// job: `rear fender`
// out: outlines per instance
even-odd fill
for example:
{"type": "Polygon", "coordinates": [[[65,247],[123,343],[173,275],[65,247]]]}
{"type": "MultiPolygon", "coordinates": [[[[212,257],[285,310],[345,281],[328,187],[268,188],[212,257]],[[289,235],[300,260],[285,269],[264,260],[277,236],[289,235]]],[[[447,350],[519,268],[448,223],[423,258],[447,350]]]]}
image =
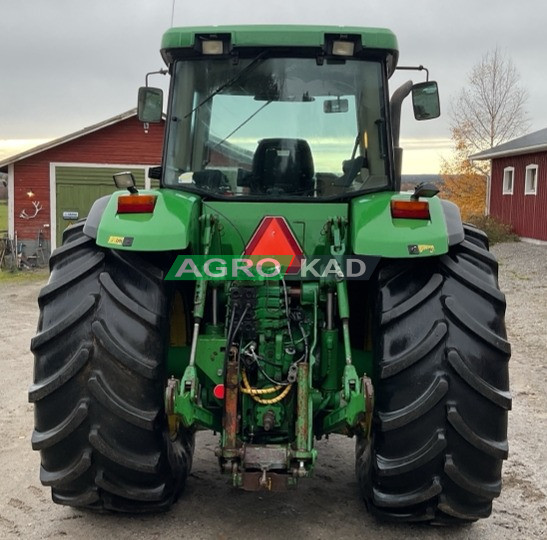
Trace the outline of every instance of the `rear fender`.
{"type": "Polygon", "coordinates": [[[350,237],[353,253],[360,255],[371,255],[389,258],[415,258],[441,255],[447,253],[449,246],[463,241],[464,235],[458,207],[452,203],[434,197],[426,199],[429,204],[430,220],[414,219],[392,219],[390,203],[392,199],[410,199],[410,193],[383,193],[372,194],[354,199],[351,204],[350,237]]]}
{"type": "Polygon", "coordinates": [[[152,194],[157,196],[156,203],[153,213],[141,214],[117,214],[117,203],[119,195],[127,195],[127,191],[118,191],[109,196],[98,199],[90,210],[84,229],[86,235],[96,239],[97,245],[108,248],[135,251],[166,251],[186,249],[190,245],[197,245],[199,230],[199,224],[200,198],[194,195],[172,190],[164,189],[160,190],[141,190],[140,194],[152,194]]]}

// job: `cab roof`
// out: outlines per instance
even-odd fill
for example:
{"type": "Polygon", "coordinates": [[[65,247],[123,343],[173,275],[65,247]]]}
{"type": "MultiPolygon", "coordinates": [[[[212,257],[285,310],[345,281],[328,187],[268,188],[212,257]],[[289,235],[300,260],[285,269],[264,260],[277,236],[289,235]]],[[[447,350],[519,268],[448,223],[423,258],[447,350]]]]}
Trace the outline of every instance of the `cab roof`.
{"type": "Polygon", "coordinates": [[[346,35],[351,39],[358,37],[364,50],[374,50],[387,52],[388,58],[389,76],[394,71],[398,57],[398,46],[396,37],[390,30],[383,28],[374,28],[339,26],[284,25],[244,25],[242,26],[221,26],[181,27],[171,28],[164,33],[161,45],[161,52],[164,59],[168,64],[173,61],[175,49],[187,49],[196,47],[196,37],[221,35],[230,37],[231,46],[237,48],[286,47],[295,47],[324,49],[328,38],[336,37],[343,40],[346,35]]]}

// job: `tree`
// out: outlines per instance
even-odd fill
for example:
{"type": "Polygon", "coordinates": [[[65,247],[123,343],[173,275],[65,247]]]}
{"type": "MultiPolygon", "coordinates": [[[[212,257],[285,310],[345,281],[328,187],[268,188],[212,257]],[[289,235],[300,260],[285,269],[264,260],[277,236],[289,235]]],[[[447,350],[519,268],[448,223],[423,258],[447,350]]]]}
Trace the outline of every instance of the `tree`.
{"type": "Polygon", "coordinates": [[[453,133],[453,138],[455,145],[453,156],[448,159],[442,159],[440,173],[443,179],[441,190],[441,195],[459,206],[463,219],[467,221],[474,216],[484,215],[485,206],[487,179],[486,174],[467,159],[470,152],[465,140],[460,135],[456,129],[453,133]]]}
{"type": "Polygon", "coordinates": [[[520,77],[511,59],[505,56],[498,47],[487,52],[472,69],[468,77],[468,86],[462,89],[451,106],[450,125],[454,147],[454,152],[451,158],[442,160],[441,173],[444,183],[441,193],[460,206],[463,218],[484,214],[486,195],[487,176],[490,172],[488,163],[473,163],[468,160],[470,155],[493,147],[524,133],[529,126],[529,122],[525,108],[528,97],[526,90],[519,85],[520,77]]]}
{"type": "Polygon", "coordinates": [[[451,128],[453,135],[464,142],[467,149],[473,154],[498,145],[524,133],[529,126],[529,122],[525,108],[528,97],[526,90],[520,86],[520,76],[511,59],[505,56],[499,48],[495,48],[484,55],[479,63],[473,67],[468,77],[468,87],[461,90],[451,109],[451,128]]]}

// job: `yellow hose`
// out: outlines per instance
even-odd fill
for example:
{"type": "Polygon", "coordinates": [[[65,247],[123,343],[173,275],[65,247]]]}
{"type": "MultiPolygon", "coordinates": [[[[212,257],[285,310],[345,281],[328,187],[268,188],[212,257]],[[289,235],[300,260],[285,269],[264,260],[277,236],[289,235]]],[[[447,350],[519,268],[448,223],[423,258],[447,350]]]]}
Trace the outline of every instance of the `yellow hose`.
{"type": "Polygon", "coordinates": [[[260,394],[272,393],[279,390],[283,386],[278,386],[267,388],[260,389],[252,388],[249,383],[245,370],[242,370],[242,377],[243,387],[241,388],[241,392],[249,394],[251,398],[260,404],[267,405],[276,403],[280,401],[285,398],[292,388],[292,384],[286,386],[284,390],[277,396],[269,399],[264,399],[257,396],[260,394]]]}
{"type": "Polygon", "coordinates": [[[267,405],[276,403],[280,401],[285,398],[290,391],[292,387],[292,383],[291,385],[287,385],[281,394],[280,394],[274,398],[268,399],[263,399],[258,397],[251,394],[252,399],[259,403],[260,404],[267,405]]]}
{"type": "Polygon", "coordinates": [[[259,389],[251,387],[246,374],[245,370],[242,370],[242,378],[244,386],[241,390],[243,393],[252,394],[250,395],[266,394],[275,392],[281,389],[283,386],[277,386],[259,389]]]}

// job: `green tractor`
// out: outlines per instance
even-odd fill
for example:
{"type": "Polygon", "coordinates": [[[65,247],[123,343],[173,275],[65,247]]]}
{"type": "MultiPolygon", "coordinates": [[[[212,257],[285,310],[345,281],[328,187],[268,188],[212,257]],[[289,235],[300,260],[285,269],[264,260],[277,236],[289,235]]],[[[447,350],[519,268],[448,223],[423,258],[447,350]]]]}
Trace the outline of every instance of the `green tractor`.
{"type": "MultiPolygon", "coordinates": [[[[40,480],[51,489],[54,502],[71,506],[127,512],[159,511],[169,508],[182,492],[191,466],[196,431],[206,429],[219,433],[218,462],[234,487],[249,490],[286,490],[312,474],[318,456],[313,441],[334,433],[356,438],[356,475],[368,509],[382,519],[404,521],[467,522],[488,516],[500,491],[502,461],[507,458],[508,362],[510,351],[504,324],[505,299],[498,287],[496,263],[484,232],[462,223],[457,206],[438,198],[434,185],[418,185],[412,192],[401,192],[400,108],[411,93],[415,117],[420,121],[440,115],[436,83],[406,83],[390,95],[387,82],[398,66],[396,36],[384,29],[306,26],[170,28],[164,35],[161,50],[171,78],[162,164],[150,174],[161,181],[159,190],[137,190],[130,173],[116,175],[117,193],[96,201],[86,220],[64,230],[63,243],[50,258],[51,278],[39,295],[40,319],[31,347],[35,357],[34,380],[28,395],[36,410],[32,446],[41,453],[40,480]]],[[[162,91],[148,86],[139,91],[139,119],[148,123],[162,121],[162,91]]]]}

